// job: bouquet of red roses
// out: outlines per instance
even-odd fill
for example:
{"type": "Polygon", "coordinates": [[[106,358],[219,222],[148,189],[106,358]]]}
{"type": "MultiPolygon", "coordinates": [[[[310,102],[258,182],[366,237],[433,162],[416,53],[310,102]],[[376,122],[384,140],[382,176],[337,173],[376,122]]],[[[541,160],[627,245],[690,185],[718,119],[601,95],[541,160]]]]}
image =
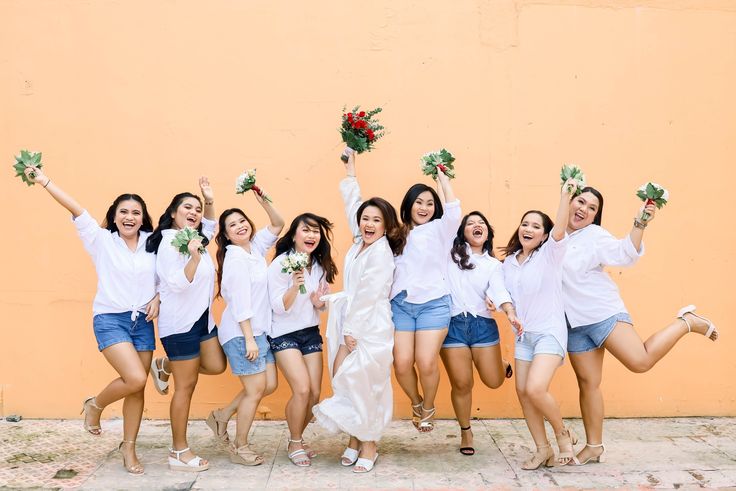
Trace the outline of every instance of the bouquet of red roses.
{"type": "MultiPolygon", "coordinates": [[[[379,107],[369,111],[359,111],[360,106],[355,106],[351,112],[344,112],[340,129],[340,133],[343,141],[348,147],[354,150],[359,154],[373,149],[375,142],[384,135],[383,126],[377,121],[372,118],[383,110],[379,107]]],[[[341,157],[344,163],[348,161],[347,156],[343,154],[341,157]]]]}

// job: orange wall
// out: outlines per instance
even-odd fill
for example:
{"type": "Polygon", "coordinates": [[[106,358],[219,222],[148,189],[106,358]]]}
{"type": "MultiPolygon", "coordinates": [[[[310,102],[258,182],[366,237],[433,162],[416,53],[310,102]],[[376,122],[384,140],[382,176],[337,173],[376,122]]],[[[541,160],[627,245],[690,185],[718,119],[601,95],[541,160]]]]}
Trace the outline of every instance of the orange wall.
{"type": "MultiPolygon", "coordinates": [[[[260,225],[266,220],[251,198],[233,194],[234,179],[244,167],[258,166],[260,178],[287,219],[307,209],[334,219],[340,262],[350,242],[337,188],[342,172],[337,124],[343,104],[383,105],[382,121],[390,131],[374,153],[359,158],[359,174],[365,195],[379,194],[398,204],[406,188],[419,179],[418,156],[444,145],[457,155],[458,179],[453,183],[465,210],[481,209],[491,218],[501,242],[507,240],[523,211],[534,206],[554,212],[559,166],[565,162],[579,163],[606,198],[604,225],[617,235],[625,234],[639,205],[632,192],[649,178],[668,186],[672,200],[646,233],[647,256],[632,270],[611,270],[643,338],[665,325],[681,305],[694,302],[721,325],[723,339],[714,344],[692,334],[647,375],[633,375],[608,355],[603,386],[609,416],[691,415],[736,415],[736,393],[732,302],[736,229],[733,225],[736,137],[736,7],[732,0],[501,0],[349,3],[345,2],[102,2],[5,0],[0,5],[0,153],[7,165],[0,195],[8,224],[2,263],[0,370],[0,414],[20,413],[27,417],[74,417],[84,396],[100,390],[115,374],[96,349],[91,327],[91,304],[96,284],[94,270],[65,214],[39,187],[28,189],[10,176],[12,157],[21,147],[43,151],[48,174],[100,218],[115,195],[132,190],[143,195],[157,217],[175,192],[196,189],[196,176],[207,174],[217,191],[217,207],[245,206],[260,225]]],[[[198,418],[236,393],[238,383],[230,374],[202,379],[191,412],[198,418]]],[[[497,391],[478,387],[474,398],[478,416],[521,416],[511,383],[497,391]]],[[[567,362],[552,385],[566,415],[578,415],[575,379],[567,362]]],[[[147,416],[166,418],[168,400],[148,388],[147,416]]],[[[284,385],[264,403],[273,418],[281,418],[289,389],[284,385]]],[[[447,378],[443,375],[438,415],[452,416],[447,378]]],[[[407,401],[396,386],[397,416],[407,416],[407,401]]],[[[503,350],[510,358],[512,340],[506,324],[502,326],[503,350]]],[[[107,414],[120,415],[120,403],[107,414]]]]}

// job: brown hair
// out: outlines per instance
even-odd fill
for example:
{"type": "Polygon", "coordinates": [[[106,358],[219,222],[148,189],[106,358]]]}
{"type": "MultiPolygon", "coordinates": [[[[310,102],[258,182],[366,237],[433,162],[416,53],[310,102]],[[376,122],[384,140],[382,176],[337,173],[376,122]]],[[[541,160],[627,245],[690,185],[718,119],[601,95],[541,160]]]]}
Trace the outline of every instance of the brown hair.
{"type": "Polygon", "coordinates": [[[372,197],[361,204],[356,214],[356,220],[359,226],[363,211],[370,206],[378,208],[382,215],[384,221],[386,237],[394,256],[401,256],[406,243],[406,229],[399,222],[395,208],[389,202],[382,198],[378,197],[372,197]]]}

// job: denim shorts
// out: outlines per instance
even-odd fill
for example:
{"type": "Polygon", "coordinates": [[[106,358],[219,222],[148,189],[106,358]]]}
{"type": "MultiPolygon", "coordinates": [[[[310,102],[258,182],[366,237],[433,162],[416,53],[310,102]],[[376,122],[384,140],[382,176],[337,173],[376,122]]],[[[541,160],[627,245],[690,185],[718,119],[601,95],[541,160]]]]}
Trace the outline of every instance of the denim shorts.
{"type": "Polygon", "coordinates": [[[131,343],[137,352],[152,351],[155,349],[155,342],[154,325],[152,321],[145,321],[146,314],[139,312],[135,320],[131,320],[132,312],[117,313],[98,314],[93,317],[93,328],[99,351],[101,351],[114,344],[125,342],[131,343]]]}
{"type": "Polygon", "coordinates": [[[557,339],[552,334],[544,333],[530,333],[524,332],[520,342],[517,336],[515,343],[515,359],[529,362],[533,361],[534,356],[541,354],[546,354],[557,355],[563,360],[565,356],[565,352],[557,339]]]}
{"type": "Polygon", "coordinates": [[[272,352],[275,353],[288,349],[298,349],[304,355],[323,351],[323,341],[319,330],[319,326],[313,326],[273,338],[268,338],[272,352]]]}
{"type": "Polygon", "coordinates": [[[215,326],[211,332],[208,332],[208,326],[209,312],[207,308],[199,319],[188,332],[175,334],[161,338],[161,342],[170,361],[177,361],[193,359],[200,356],[200,343],[217,336],[217,327],[215,326]]]}
{"type": "Polygon", "coordinates": [[[259,353],[255,361],[249,361],[246,357],[245,337],[241,336],[236,337],[227,342],[222,346],[231,367],[232,373],[237,376],[246,375],[252,375],[265,372],[267,363],[275,363],[274,357],[269,345],[266,334],[262,334],[254,338],[258,347],[259,353]]]}
{"type": "Polygon", "coordinates": [[[421,330],[436,330],[447,328],[450,323],[451,315],[450,306],[451,300],[449,295],[420,304],[414,304],[405,301],[407,294],[405,290],[394,297],[391,301],[392,316],[396,331],[414,332],[421,330]]]}
{"type": "Polygon", "coordinates": [[[601,347],[604,343],[618,322],[623,322],[634,325],[629,313],[623,312],[614,315],[600,322],[584,326],[572,328],[568,325],[568,352],[573,353],[579,353],[592,351],[601,347]]]}
{"type": "Polygon", "coordinates": [[[443,343],[442,348],[447,348],[466,347],[477,348],[493,346],[499,344],[500,339],[497,324],[495,320],[479,316],[474,316],[470,314],[459,314],[451,318],[447,335],[443,343]]]}

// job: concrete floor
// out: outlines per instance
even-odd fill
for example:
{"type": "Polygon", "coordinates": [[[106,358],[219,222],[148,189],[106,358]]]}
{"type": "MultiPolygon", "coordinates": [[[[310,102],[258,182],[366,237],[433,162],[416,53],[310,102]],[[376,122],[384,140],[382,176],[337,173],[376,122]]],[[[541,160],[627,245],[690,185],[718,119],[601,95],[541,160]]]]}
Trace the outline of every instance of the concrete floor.
{"type": "MultiPolygon", "coordinates": [[[[459,432],[455,421],[438,421],[435,432],[420,435],[408,421],[395,421],[380,443],[380,456],[373,473],[357,475],[337,463],[347,438],[329,434],[312,424],[304,436],[319,454],[309,469],[297,468],[288,461],[285,449],[287,435],[285,422],[256,421],[251,439],[254,448],[263,454],[266,463],[257,467],[245,467],[231,464],[223,447],[216,443],[203,421],[190,422],[189,443],[200,455],[211,460],[210,470],[197,474],[168,471],[167,453],[170,437],[168,421],[144,421],[138,443],[138,454],[146,468],[144,476],[130,476],[123,470],[121,457],[115,450],[121,437],[122,420],[103,420],[103,436],[94,437],[85,433],[79,420],[25,420],[19,423],[0,422],[0,489],[40,487],[48,488],[115,489],[404,489],[611,488],[722,488],[736,485],[736,418],[665,418],[659,419],[620,419],[606,421],[607,463],[577,467],[568,466],[536,471],[523,471],[520,466],[530,453],[531,440],[523,420],[478,420],[473,422],[477,455],[469,457],[458,454],[459,432]]],[[[583,434],[581,421],[570,420],[578,433],[583,434]]]]}

